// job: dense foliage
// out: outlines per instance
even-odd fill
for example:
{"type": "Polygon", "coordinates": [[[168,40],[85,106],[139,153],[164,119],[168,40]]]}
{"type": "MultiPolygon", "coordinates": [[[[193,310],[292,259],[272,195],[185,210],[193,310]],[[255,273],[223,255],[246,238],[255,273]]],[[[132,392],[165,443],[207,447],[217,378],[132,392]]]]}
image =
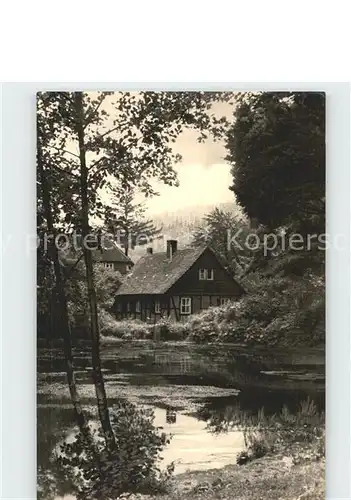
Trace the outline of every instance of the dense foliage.
{"type": "Polygon", "coordinates": [[[264,92],[260,93],[245,93],[238,100],[233,123],[227,135],[227,160],[232,164],[233,182],[232,188],[240,204],[248,216],[271,229],[281,226],[292,225],[302,231],[324,231],[325,216],[325,95],[321,93],[277,93],[264,92]]]}

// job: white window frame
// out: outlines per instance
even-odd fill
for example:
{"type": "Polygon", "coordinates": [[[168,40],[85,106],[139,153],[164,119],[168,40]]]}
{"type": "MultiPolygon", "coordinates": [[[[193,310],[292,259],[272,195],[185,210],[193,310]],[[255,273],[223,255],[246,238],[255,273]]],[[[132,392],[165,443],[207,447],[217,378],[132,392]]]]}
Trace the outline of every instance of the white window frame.
{"type": "Polygon", "coordinates": [[[136,313],[140,313],[141,311],[141,304],[140,300],[137,300],[136,303],[135,307],[135,311],[136,313]]]}
{"type": "Polygon", "coordinates": [[[184,315],[188,315],[191,314],[192,304],[192,298],[190,297],[181,297],[180,304],[180,314],[184,315]]]}
{"type": "Polygon", "coordinates": [[[210,269],[208,270],[207,271],[207,280],[209,280],[213,281],[214,279],[214,269],[210,269]]]}
{"type": "Polygon", "coordinates": [[[104,268],[109,269],[114,269],[114,264],[109,262],[104,262],[104,268]]]}
{"type": "Polygon", "coordinates": [[[155,300],[154,307],[154,312],[157,313],[161,313],[161,307],[160,300],[155,300]]]}
{"type": "Polygon", "coordinates": [[[131,304],[129,300],[126,304],[126,309],[127,313],[131,312],[131,304]]]}
{"type": "Polygon", "coordinates": [[[207,279],[207,269],[199,269],[199,280],[203,281],[207,279]]]}
{"type": "Polygon", "coordinates": [[[129,264],[127,264],[126,269],[128,271],[130,271],[132,268],[133,267],[129,264]]]}
{"type": "Polygon", "coordinates": [[[230,301],[230,299],[226,297],[220,297],[220,306],[222,306],[226,304],[230,301]]]}

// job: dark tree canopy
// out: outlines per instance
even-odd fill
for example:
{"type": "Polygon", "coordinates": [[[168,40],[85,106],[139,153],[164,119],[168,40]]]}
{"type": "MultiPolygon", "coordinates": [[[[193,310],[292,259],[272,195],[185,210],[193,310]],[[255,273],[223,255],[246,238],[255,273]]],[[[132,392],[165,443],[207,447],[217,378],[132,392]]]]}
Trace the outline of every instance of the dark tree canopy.
{"type": "Polygon", "coordinates": [[[264,93],[244,93],[239,97],[234,114],[234,122],[228,133],[226,143],[228,151],[227,160],[231,163],[234,182],[231,188],[249,217],[272,229],[281,226],[291,226],[302,231],[324,231],[325,220],[325,93],[310,92],[294,93],[264,93]]]}

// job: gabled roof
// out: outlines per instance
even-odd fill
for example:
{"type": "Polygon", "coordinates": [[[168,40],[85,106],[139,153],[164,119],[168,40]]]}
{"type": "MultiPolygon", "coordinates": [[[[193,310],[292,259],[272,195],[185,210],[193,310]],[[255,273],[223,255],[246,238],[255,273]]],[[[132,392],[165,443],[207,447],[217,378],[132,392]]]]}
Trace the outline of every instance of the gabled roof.
{"type": "MultiPolygon", "coordinates": [[[[134,267],[132,272],[128,275],[120,287],[117,292],[118,296],[124,295],[153,294],[164,294],[183,276],[198,259],[209,246],[201,246],[201,247],[181,249],[176,252],[170,262],[165,252],[146,255],[139,260],[134,267]]],[[[214,251],[209,249],[217,256],[214,251]]]]}
{"type": "Polygon", "coordinates": [[[132,273],[128,275],[118,290],[116,295],[151,294],[163,294],[191,267],[204,251],[206,247],[189,248],[178,250],[173,256],[171,262],[167,257],[166,252],[151,254],[146,255],[139,260],[134,267],[132,273]]]}
{"type": "Polygon", "coordinates": [[[109,249],[95,250],[92,251],[93,259],[96,262],[113,262],[133,264],[132,260],[124,254],[124,252],[113,242],[114,248],[109,249]]]}

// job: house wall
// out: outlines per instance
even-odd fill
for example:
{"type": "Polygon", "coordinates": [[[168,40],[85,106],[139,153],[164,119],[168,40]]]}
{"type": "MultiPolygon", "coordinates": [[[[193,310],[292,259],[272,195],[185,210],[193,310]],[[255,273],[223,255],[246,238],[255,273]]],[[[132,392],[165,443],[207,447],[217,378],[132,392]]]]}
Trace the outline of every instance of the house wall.
{"type": "Polygon", "coordinates": [[[118,319],[137,319],[154,323],[163,317],[167,317],[169,313],[169,298],[163,295],[129,295],[127,296],[117,296],[113,309],[118,319]],[[155,304],[158,300],[160,304],[160,312],[155,312],[155,304]],[[139,300],[140,304],[140,311],[136,311],[136,305],[139,300]]]}
{"type": "Polygon", "coordinates": [[[172,319],[177,320],[186,320],[189,316],[189,314],[182,314],[180,304],[181,306],[181,297],[191,297],[191,305],[192,307],[191,314],[198,313],[211,307],[215,307],[220,305],[221,298],[222,299],[233,301],[237,299],[237,295],[229,295],[229,294],[225,296],[221,295],[195,295],[186,293],[178,296],[174,296],[170,297],[171,304],[170,315],[172,319]]]}
{"type": "Polygon", "coordinates": [[[181,297],[191,297],[191,314],[200,312],[214,306],[219,306],[222,298],[233,301],[238,297],[231,295],[194,295],[186,294],[169,296],[169,295],[142,296],[134,295],[117,297],[114,308],[114,312],[118,319],[137,319],[152,323],[156,323],[163,317],[169,317],[175,321],[186,321],[190,314],[182,314],[181,309],[181,297]],[[155,302],[160,301],[160,312],[155,312],[155,302]],[[140,312],[136,311],[136,302],[140,300],[140,312]],[[129,302],[129,312],[127,305],[129,302]]]}

